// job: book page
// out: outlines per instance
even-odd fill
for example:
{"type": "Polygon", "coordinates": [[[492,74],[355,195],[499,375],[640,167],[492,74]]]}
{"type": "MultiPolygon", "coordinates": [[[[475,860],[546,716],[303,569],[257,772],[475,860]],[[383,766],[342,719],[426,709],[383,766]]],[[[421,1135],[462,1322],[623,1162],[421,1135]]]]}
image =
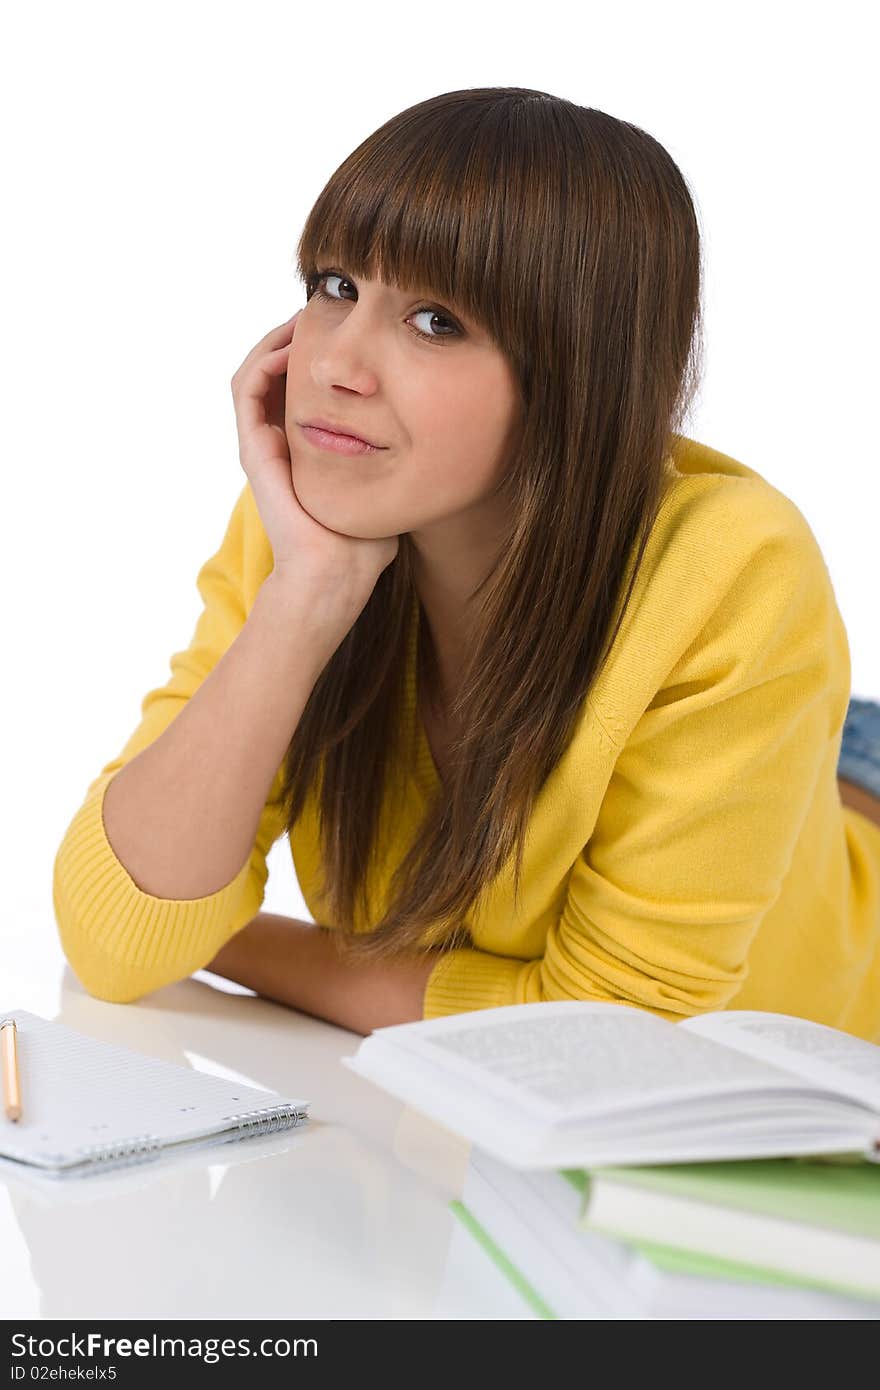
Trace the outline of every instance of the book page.
{"type": "Polygon", "coordinates": [[[765,1089],[816,1091],[787,1073],[707,1039],[681,1033],[680,1028],[646,1011],[610,1004],[571,1001],[503,1007],[377,1030],[362,1046],[367,1054],[373,1039],[407,1050],[451,1074],[552,1117],[567,1118],[622,1110],[677,1099],[765,1089]]]}
{"type": "Polygon", "coordinates": [[[804,1019],[772,1012],[731,1010],[689,1019],[679,1026],[691,1034],[715,1040],[743,1054],[769,1062],[793,1074],[835,1091],[880,1112],[880,1047],[842,1031],[804,1019]]]}

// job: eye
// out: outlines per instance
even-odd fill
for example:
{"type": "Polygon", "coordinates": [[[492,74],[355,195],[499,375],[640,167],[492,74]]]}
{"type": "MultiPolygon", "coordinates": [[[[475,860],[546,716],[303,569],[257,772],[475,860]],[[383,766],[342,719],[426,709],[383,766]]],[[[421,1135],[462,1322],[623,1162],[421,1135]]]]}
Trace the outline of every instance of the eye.
{"type": "MultiPolygon", "coordinates": [[[[316,272],[309,276],[307,282],[307,300],[314,297],[330,302],[342,302],[336,293],[329,293],[326,287],[330,281],[338,281],[354,290],[353,282],[339,271],[326,270],[316,272]]],[[[445,331],[438,334],[425,332],[417,328],[411,330],[420,338],[431,343],[439,343],[445,338],[462,336],[462,330],[455,320],[436,306],[425,305],[414,310],[411,316],[426,315],[447,325],[449,331],[445,331]]]]}

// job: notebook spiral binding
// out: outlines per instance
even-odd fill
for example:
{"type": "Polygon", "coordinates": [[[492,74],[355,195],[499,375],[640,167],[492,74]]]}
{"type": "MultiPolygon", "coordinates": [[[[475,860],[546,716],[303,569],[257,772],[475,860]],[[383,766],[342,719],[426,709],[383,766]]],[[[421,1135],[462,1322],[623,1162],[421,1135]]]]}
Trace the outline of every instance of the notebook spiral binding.
{"type": "Polygon", "coordinates": [[[134,1136],[120,1143],[100,1145],[82,1146],[75,1151],[80,1161],[92,1163],[112,1162],[130,1157],[134,1158],[150,1154],[159,1150],[160,1142],[159,1137],[149,1134],[134,1136]]]}
{"type": "MultiPolygon", "coordinates": [[[[74,1164],[65,1166],[68,1173],[94,1167],[99,1168],[120,1167],[154,1158],[159,1159],[166,1150],[159,1136],[147,1133],[133,1136],[122,1142],[81,1146],[76,1150],[74,1164]]],[[[308,1119],[308,1110],[294,1105],[281,1107],[266,1107],[224,1116],[222,1120],[230,1122],[230,1128],[207,1135],[202,1142],[234,1142],[245,1138],[289,1129],[297,1126],[308,1119]]],[[[45,1153],[41,1156],[48,1161],[61,1160],[61,1155],[45,1153]]]]}
{"type": "MultiPolygon", "coordinates": [[[[267,1134],[295,1127],[308,1118],[308,1111],[294,1105],[281,1108],[265,1107],[223,1117],[223,1119],[234,1123],[236,1127],[225,1134],[219,1133],[214,1137],[234,1141],[254,1135],[267,1134]]],[[[115,1164],[129,1159],[134,1160],[161,1153],[162,1145],[160,1140],[155,1134],[134,1135],[122,1143],[113,1144],[82,1146],[77,1151],[78,1162],[93,1164],[115,1164]]]]}
{"type": "Polygon", "coordinates": [[[308,1118],[306,1110],[293,1106],[282,1108],[259,1108],[236,1115],[224,1117],[237,1123],[237,1131],[231,1138],[241,1138],[251,1135],[264,1134],[295,1127],[308,1118]]]}

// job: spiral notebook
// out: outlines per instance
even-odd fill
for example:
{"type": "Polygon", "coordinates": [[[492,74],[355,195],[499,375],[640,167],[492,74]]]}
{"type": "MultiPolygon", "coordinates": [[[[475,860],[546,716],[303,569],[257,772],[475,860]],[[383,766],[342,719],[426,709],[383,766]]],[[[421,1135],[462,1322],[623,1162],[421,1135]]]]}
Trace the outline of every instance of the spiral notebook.
{"type": "Polygon", "coordinates": [[[24,1010],[4,1010],[0,1019],[15,1018],[22,1105],[22,1119],[10,1122],[0,1106],[0,1157],[53,1177],[75,1177],[148,1160],[170,1152],[230,1142],[297,1126],[308,1118],[308,1102],[197,1071],[98,1040],[24,1010]]]}

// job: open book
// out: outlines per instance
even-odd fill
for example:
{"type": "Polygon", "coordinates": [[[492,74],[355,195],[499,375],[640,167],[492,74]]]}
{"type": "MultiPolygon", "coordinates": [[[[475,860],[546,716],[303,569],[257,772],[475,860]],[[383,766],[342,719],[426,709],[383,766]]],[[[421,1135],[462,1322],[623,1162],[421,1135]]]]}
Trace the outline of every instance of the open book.
{"type": "Polygon", "coordinates": [[[649,1012],[618,1004],[565,1001],[499,1007],[374,1030],[344,1064],[442,1125],[515,1168],[551,1168],[668,1163],[813,1154],[854,1153],[880,1164],[880,1047],[827,1026],[772,1012],[721,1010],[673,1024],[649,1012]]]}

